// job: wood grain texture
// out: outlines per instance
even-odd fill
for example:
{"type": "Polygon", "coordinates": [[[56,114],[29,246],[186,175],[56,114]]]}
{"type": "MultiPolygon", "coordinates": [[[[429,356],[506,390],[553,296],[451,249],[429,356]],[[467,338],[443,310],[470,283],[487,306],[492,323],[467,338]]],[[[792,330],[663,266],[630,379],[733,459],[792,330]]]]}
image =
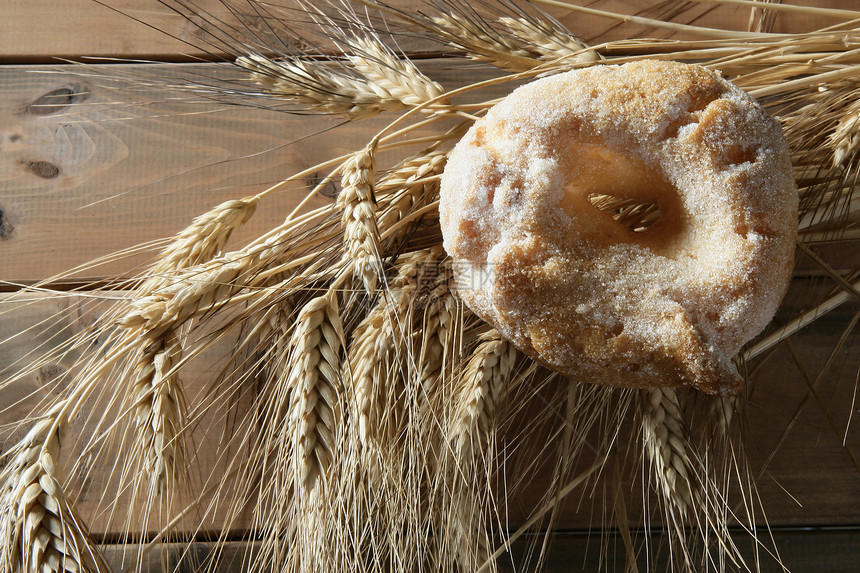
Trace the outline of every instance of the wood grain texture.
{"type": "MultiPolygon", "coordinates": [[[[320,116],[296,116],[251,106],[237,107],[234,100],[213,100],[176,90],[173,85],[183,82],[222,83],[235,80],[237,71],[225,64],[163,65],[62,67],[0,66],[0,211],[0,280],[21,284],[39,280],[144,242],[168,237],[186,226],[192,218],[227,199],[253,194],[323,161],[349,153],[363,146],[367,137],[391,119],[382,117],[355,125],[320,116]],[[326,132],[339,124],[336,135],[326,132]]],[[[244,229],[235,234],[234,246],[279,224],[324,172],[314,172],[267,198],[244,229]]],[[[90,279],[127,273],[150,258],[151,252],[105,264],[79,273],[78,279],[90,279]]],[[[440,60],[423,62],[430,75],[448,86],[463,81],[440,60]]],[[[308,205],[310,209],[333,199],[333,186],[308,205]]],[[[487,77],[491,70],[481,68],[468,70],[473,78],[487,77]]],[[[266,100],[257,105],[279,105],[266,100]]]]}
{"type": "MultiPolygon", "coordinates": [[[[10,0],[0,3],[0,63],[54,63],[64,60],[85,61],[122,59],[176,62],[215,61],[223,59],[229,51],[211,33],[217,26],[238,30],[246,24],[253,26],[260,21],[260,14],[264,13],[271,24],[280,19],[281,23],[273,26],[285,34],[287,28],[299,28],[304,36],[321,46],[329,45],[320,34],[302,23],[304,18],[295,11],[301,3],[296,0],[276,0],[253,5],[243,0],[197,0],[191,3],[200,15],[186,17],[173,8],[182,2],[153,0],[70,0],[62,3],[49,0],[10,0]]],[[[395,0],[389,4],[402,7],[416,7],[421,0],[395,0]]],[[[254,32],[267,28],[261,24],[254,32]]]]}
{"type": "MultiPolygon", "coordinates": [[[[120,0],[110,3],[116,11],[90,0],[71,0],[60,2],[49,0],[10,0],[0,3],[0,62],[46,62],[64,58],[95,57],[143,57],[182,53],[189,49],[182,39],[191,37],[194,33],[190,24],[186,25],[181,17],[172,15],[156,2],[135,0],[120,0]],[[132,18],[138,17],[151,22],[153,28],[148,28],[132,18]],[[178,38],[171,38],[168,33],[174,34],[178,38]]],[[[215,7],[218,2],[209,2],[209,8],[215,7]]]]}
{"type": "MultiPolygon", "coordinates": [[[[227,199],[254,193],[311,164],[311,159],[301,147],[286,144],[319,128],[323,121],[308,129],[280,114],[267,114],[199,103],[168,102],[170,91],[132,89],[128,83],[135,72],[123,67],[117,80],[108,68],[82,68],[50,70],[41,67],[0,67],[0,85],[4,86],[0,107],[0,184],[0,207],[7,227],[0,245],[0,278],[9,281],[29,281],[49,276],[111,252],[175,233],[201,212],[227,199]]],[[[258,215],[250,231],[275,226],[305,193],[306,182],[300,182],[276,196],[258,215]]],[[[89,277],[120,272],[140,262],[140,258],[83,274],[89,277]]],[[[170,67],[142,71],[167,82],[170,67]]]]}

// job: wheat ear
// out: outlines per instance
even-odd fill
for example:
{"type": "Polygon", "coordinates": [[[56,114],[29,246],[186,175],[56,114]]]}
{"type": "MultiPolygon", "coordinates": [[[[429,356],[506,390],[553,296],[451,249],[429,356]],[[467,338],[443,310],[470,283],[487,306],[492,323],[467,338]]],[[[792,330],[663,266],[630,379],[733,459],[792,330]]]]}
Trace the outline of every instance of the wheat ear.
{"type": "Polygon", "coordinates": [[[504,69],[512,71],[524,71],[534,68],[538,63],[531,53],[521,47],[509,37],[500,34],[484,23],[470,20],[458,14],[452,13],[447,13],[430,18],[430,24],[435,27],[434,32],[456,47],[464,49],[471,58],[482,61],[486,61],[504,69]]]}
{"type": "Polygon", "coordinates": [[[375,174],[375,162],[372,145],[349,158],[343,167],[342,189],[337,198],[337,204],[342,214],[341,218],[347,251],[354,273],[362,282],[367,293],[371,295],[375,293],[378,279],[382,272],[379,250],[379,231],[377,225],[377,209],[373,186],[373,181],[375,174]]]}
{"type": "MultiPolygon", "coordinates": [[[[418,307],[423,306],[423,320],[418,331],[419,335],[416,340],[421,344],[413,353],[418,357],[418,379],[422,395],[419,402],[423,415],[435,416],[432,407],[435,401],[436,389],[441,387],[440,381],[445,372],[446,364],[453,364],[451,353],[455,323],[456,301],[451,291],[452,271],[450,261],[441,258],[424,267],[419,278],[419,286],[415,303],[418,307]]],[[[436,421],[428,417],[425,421],[435,425],[436,421]]]]}
{"type": "MultiPolygon", "coordinates": [[[[273,293],[272,282],[273,277],[286,277],[277,287],[289,290],[300,284],[306,284],[315,273],[327,274],[330,258],[318,252],[312,255],[294,256],[291,250],[295,245],[295,236],[305,224],[322,215],[318,212],[310,216],[287,222],[260,237],[242,249],[221,254],[209,261],[177,270],[150,292],[145,292],[125,305],[125,312],[116,321],[119,326],[131,330],[139,329],[155,336],[170,328],[175,329],[184,322],[221,304],[235,302],[241,290],[252,287],[266,287],[260,292],[273,293]]],[[[334,231],[329,235],[320,229],[317,243],[324,244],[334,236],[334,231]]],[[[322,211],[330,212],[330,208],[322,211]]]]}
{"type": "Polygon", "coordinates": [[[538,60],[545,61],[564,60],[564,64],[592,63],[600,60],[601,56],[573,34],[535,18],[516,18],[506,16],[499,18],[499,22],[524,42],[528,49],[538,54],[538,60]]]}
{"type": "MultiPolygon", "coordinates": [[[[367,81],[381,87],[408,107],[417,106],[444,95],[445,91],[439,84],[431,80],[418,69],[411,60],[398,58],[380,42],[370,37],[355,37],[347,41],[350,51],[346,58],[367,81]]],[[[447,102],[439,101],[443,105],[447,102]]]]}
{"type": "Polygon", "coordinates": [[[61,402],[40,418],[11,453],[11,461],[0,474],[2,489],[0,493],[0,569],[10,572],[33,573],[81,573],[109,572],[108,568],[71,503],[66,496],[55,464],[58,459],[62,432],[66,425],[62,411],[65,402],[61,402]]]}
{"type": "Polygon", "coordinates": [[[342,393],[340,373],[341,357],[344,335],[335,295],[329,292],[306,303],[299,312],[291,344],[288,385],[293,389],[294,402],[291,406],[289,421],[295,459],[295,473],[297,482],[305,492],[312,492],[320,479],[324,479],[338,449],[337,438],[342,417],[341,399],[342,393]]]}
{"type": "Polygon", "coordinates": [[[709,396],[707,400],[710,400],[709,417],[713,422],[713,426],[716,430],[716,435],[722,439],[728,439],[731,433],[738,409],[739,409],[740,401],[738,396],[709,396]]]}
{"type": "Polygon", "coordinates": [[[354,331],[349,353],[349,370],[348,377],[350,381],[355,427],[358,439],[364,448],[370,447],[372,438],[378,433],[376,428],[379,416],[377,410],[381,407],[379,397],[384,390],[385,372],[388,366],[391,351],[395,343],[395,337],[391,322],[389,303],[385,298],[381,298],[354,331]]]}
{"type": "Polygon", "coordinates": [[[150,491],[159,494],[169,488],[180,474],[179,468],[183,465],[184,451],[181,433],[184,423],[185,402],[182,386],[177,373],[177,367],[182,356],[182,347],[177,335],[170,333],[155,340],[145,347],[135,368],[131,398],[134,404],[135,448],[140,453],[143,469],[150,480],[150,491]]]}
{"type": "Polygon", "coordinates": [[[644,403],[642,422],[643,438],[646,453],[654,470],[652,474],[657,481],[666,503],[675,507],[683,517],[692,507],[695,491],[692,479],[695,473],[689,454],[682,410],[676,391],[669,388],[655,388],[643,391],[644,403]]]}
{"type": "Polygon", "coordinates": [[[130,302],[128,312],[118,320],[118,324],[127,329],[140,328],[149,332],[156,332],[166,328],[175,327],[192,317],[202,309],[209,308],[218,301],[223,300],[240,289],[240,285],[235,284],[238,277],[249,270],[256,259],[242,252],[236,252],[213,259],[206,263],[188,268],[174,274],[165,285],[130,302]]]}
{"type": "MultiPolygon", "coordinates": [[[[208,261],[223,249],[235,229],[247,222],[254,214],[259,199],[254,196],[236,200],[227,200],[194,219],[190,225],[177,234],[169,245],[163,250],[156,263],[150,270],[150,274],[155,275],[151,280],[160,282],[160,275],[208,261]]],[[[149,290],[144,286],[143,291],[149,290]]]]}
{"type": "Polygon", "coordinates": [[[480,335],[479,342],[457,380],[453,395],[454,409],[447,435],[457,462],[451,470],[453,474],[452,492],[450,504],[449,529],[451,536],[449,542],[458,563],[465,570],[474,570],[487,561],[492,553],[487,535],[485,519],[479,502],[475,497],[472,485],[477,476],[474,472],[481,467],[479,462],[489,460],[489,455],[478,459],[479,453],[483,454],[489,445],[491,432],[496,418],[496,411],[512,374],[518,351],[494,329],[480,335]]]}
{"type": "Polygon", "coordinates": [[[839,167],[848,161],[855,155],[860,147],[860,102],[855,100],[847,106],[842,117],[828,139],[828,144],[833,151],[833,155],[832,162],[834,167],[839,167]]]}
{"type": "Polygon", "coordinates": [[[299,57],[280,60],[273,60],[258,53],[237,58],[236,64],[252,73],[251,77],[270,95],[300,104],[318,112],[344,116],[351,120],[359,120],[385,111],[401,111],[410,106],[380,84],[323,63],[299,57]]]}
{"type": "Polygon", "coordinates": [[[493,552],[491,545],[486,522],[480,500],[476,499],[472,489],[464,484],[455,485],[448,516],[448,533],[451,538],[445,541],[448,551],[453,553],[454,559],[462,571],[484,571],[491,573],[496,570],[496,560],[492,558],[493,552]]]}
{"type": "MultiPolygon", "coordinates": [[[[176,369],[182,354],[181,343],[172,331],[156,332],[139,338],[144,345],[136,359],[130,396],[134,405],[135,451],[139,454],[143,469],[150,480],[150,492],[160,494],[173,482],[183,461],[183,450],[180,436],[184,421],[184,400],[182,388],[176,369]]],[[[136,290],[145,297],[168,286],[173,276],[192,266],[207,263],[223,249],[233,232],[253,216],[258,202],[258,197],[247,197],[242,199],[226,201],[194,219],[190,225],[177,234],[148,272],[148,277],[136,290]]],[[[132,333],[125,338],[131,341],[132,333]]]]}
{"type": "Polygon", "coordinates": [[[487,445],[490,433],[496,417],[496,411],[512,373],[518,353],[517,349],[494,329],[480,336],[478,345],[463,370],[455,397],[456,408],[449,434],[455,452],[462,463],[466,463],[473,458],[476,452],[482,452],[487,445]]]}
{"type": "Polygon", "coordinates": [[[447,162],[447,154],[441,151],[433,150],[408,159],[381,178],[376,187],[377,194],[383,206],[380,213],[378,223],[381,230],[390,228],[412,210],[431,203],[438,195],[439,183],[438,178],[447,162]]]}
{"type": "Polygon", "coordinates": [[[267,346],[264,351],[264,365],[267,371],[265,373],[269,378],[276,379],[285,377],[288,364],[290,336],[293,328],[293,314],[294,308],[290,300],[281,300],[268,308],[262,319],[266,321],[265,330],[267,334],[259,337],[267,346]]]}
{"type": "Polygon", "coordinates": [[[349,353],[349,375],[354,415],[360,441],[364,447],[371,447],[376,440],[384,440],[389,434],[386,423],[395,417],[392,409],[397,407],[387,402],[388,394],[398,391],[391,387],[400,369],[396,361],[405,358],[406,349],[402,347],[412,329],[412,308],[418,288],[418,279],[423,269],[441,256],[441,250],[437,248],[407,253],[399,256],[395,264],[397,272],[385,293],[353,332],[349,353]]]}

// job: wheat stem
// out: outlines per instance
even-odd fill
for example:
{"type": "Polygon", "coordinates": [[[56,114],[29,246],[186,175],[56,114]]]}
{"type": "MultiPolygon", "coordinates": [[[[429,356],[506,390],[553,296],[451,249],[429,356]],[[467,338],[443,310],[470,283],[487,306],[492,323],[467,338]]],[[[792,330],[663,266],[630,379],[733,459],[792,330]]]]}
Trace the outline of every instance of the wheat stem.
{"type": "Polygon", "coordinates": [[[683,32],[715,38],[735,39],[757,39],[768,36],[774,36],[765,34],[696,26],[632,15],[623,14],[610,11],[597,9],[557,0],[533,0],[534,3],[602,17],[660,29],[665,29],[677,32],[683,32]]]}
{"type": "Polygon", "coordinates": [[[756,343],[742,353],[743,360],[750,360],[778,344],[811,323],[848,301],[856,298],[856,291],[860,290],[860,279],[851,284],[853,291],[841,290],[812,309],[804,313],[756,343]]]}
{"type": "Polygon", "coordinates": [[[785,4],[755,0],[692,0],[696,2],[712,4],[724,4],[754,8],[771,11],[793,12],[808,15],[816,15],[853,20],[860,18],[860,11],[822,7],[807,6],[792,4],[785,4]]]}

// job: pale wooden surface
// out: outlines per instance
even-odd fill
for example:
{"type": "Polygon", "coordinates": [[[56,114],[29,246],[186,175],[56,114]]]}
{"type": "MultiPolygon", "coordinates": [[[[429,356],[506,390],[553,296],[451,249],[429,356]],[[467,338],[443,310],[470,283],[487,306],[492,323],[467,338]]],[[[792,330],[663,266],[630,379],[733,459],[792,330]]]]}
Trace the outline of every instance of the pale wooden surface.
{"type": "MultiPolygon", "coordinates": [[[[197,215],[223,201],[257,193],[288,176],[363,146],[368,133],[391,119],[375,119],[356,125],[340,125],[335,137],[325,131],[342,122],[322,117],[299,117],[267,110],[242,108],[175,93],[162,85],[173,77],[222,79],[235,77],[236,71],[222,64],[186,64],[165,64],[132,66],[91,65],[87,67],[1,66],[0,74],[3,96],[0,100],[0,207],[4,226],[0,240],[0,281],[30,283],[144,242],[165,238],[185,227],[197,215]],[[130,87],[139,79],[162,84],[143,89],[130,87]],[[65,103],[71,96],[73,105],[51,107],[51,101],[65,103]]],[[[321,174],[316,171],[265,199],[248,225],[235,234],[235,245],[276,226],[301,201],[321,174]]],[[[150,258],[151,252],[80,272],[81,280],[126,273],[150,258]]],[[[444,86],[456,86],[463,80],[441,60],[426,60],[421,66],[444,86]]],[[[307,205],[311,208],[332,200],[329,189],[307,205]]],[[[470,70],[471,78],[489,77],[490,69],[470,70]]]]}
{"type": "MultiPolygon", "coordinates": [[[[110,66],[87,67],[89,77],[80,77],[83,70],[26,66],[0,66],[0,85],[4,86],[0,110],[3,152],[0,156],[0,180],[5,188],[0,200],[5,225],[0,262],[0,280],[25,282],[44,278],[112,252],[176,233],[201,212],[227,199],[255,193],[317,163],[316,156],[343,152],[358,141],[347,136],[336,149],[319,137],[295,147],[287,144],[333,123],[323,119],[310,123],[288,116],[207,103],[163,102],[164,98],[176,97],[168,91],[129,89],[129,79],[143,73],[163,79],[172,72],[169,64],[157,69],[120,67],[121,79],[112,79],[110,66]],[[79,94],[71,107],[33,108],[34,101],[51,101],[50,95],[64,89],[79,94]]],[[[277,225],[306,192],[310,177],[269,198],[246,231],[236,236],[239,240],[277,225]]],[[[82,273],[89,278],[124,272],[132,267],[127,260],[82,273]]],[[[207,73],[219,73],[218,67],[210,64],[207,73]]]]}
{"type": "MultiPolygon", "coordinates": [[[[137,243],[163,237],[183,227],[193,216],[224,199],[258,191],[286,175],[361,145],[367,132],[346,128],[290,146],[284,144],[319,129],[325,119],[289,118],[283,114],[218,105],[163,100],[173,94],[156,87],[130,91],[128,79],[138,73],[128,66],[53,69],[28,64],[0,66],[0,281],[26,284],[137,243]],[[30,106],[48,94],[81,94],[71,108],[49,109],[30,106]]],[[[860,356],[856,332],[826,371],[820,371],[832,346],[859,310],[853,301],[767,357],[757,371],[748,432],[751,455],[758,465],[771,454],[801,403],[803,410],[761,477],[762,500],[773,526],[860,525],[860,476],[854,456],[860,446],[856,422],[847,436],[840,435],[851,413],[860,356]],[[807,385],[821,375],[824,380],[810,396],[807,385]]],[[[52,56],[110,55],[115,57],[174,59],[193,50],[105,8],[83,0],[57,1],[0,1],[0,59],[6,62],[42,62],[52,56]]],[[[0,309],[0,374],[21,359],[88,326],[100,312],[98,304],[85,307],[92,310],[57,315],[81,297],[60,300],[29,294],[24,302],[7,293],[0,309]],[[28,334],[11,337],[30,327],[28,334]]],[[[73,355],[41,368],[0,399],[7,408],[3,420],[22,416],[40,397],[40,385],[68,366],[73,355]]],[[[300,184],[265,201],[237,242],[276,224],[304,192],[300,184]]],[[[195,34],[181,19],[151,15],[152,2],[125,0],[114,5],[183,34],[195,34]]],[[[857,535],[841,533],[818,544],[796,536],[838,562],[839,547],[856,556],[857,535]]],[[[796,279],[791,302],[801,308],[818,300],[810,294],[828,288],[825,279],[796,279]]],[[[189,394],[201,388],[223,349],[217,346],[207,358],[189,368],[189,394]]],[[[748,10],[725,6],[699,18],[696,23],[747,22],[748,10]]],[[[146,255],[82,272],[81,277],[90,279],[121,272],[146,261],[146,255]]],[[[840,271],[858,267],[856,247],[828,254],[840,271]]],[[[826,18],[805,22],[789,17],[777,19],[776,32],[834,23],[826,18]]],[[[426,62],[430,74],[449,86],[459,81],[443,62],[426,62]]],[[[570,507],[560,527],[588,528],[589,512],[577,513],[570,507]]],[[[608,23],[592,26],[588,19],[566,17],[571,28],[606,33],[608,23]]],[[[146,68],[145,73],[163,77],[175,73],[174,64],[146,68]]],[[[638,3],[630,0],[603,4],[635,14],[638,3]]],[[[799,549],[800,571],[841,569],[815,568],[799,549]]],[[[215,64],[200,65],[204,74],[230,73],[215,64]]],[[[85,510],[98,489],[92,487],[79,502],[85,510]]],[[[622,34],[626,28],[613,28],[608,34],[622,34]]]]}
{"type": "MultiPolygon", "coordinates": [[[[201,35],[194,22],[188,22],[154,0],[103,0],[115,10],[89,0],[4,0],[0,5],[0,62],[48,63],[63,58],[97,57],[186,61],[198,58],[210,59],[211,55],[199,48],[201,35]],[[143,20],[152,27],[147,27],[133,19],[143,20]]],[[[572,3],[652,18],[665,18],[674,15],[678,22],[740,30],[747,29],[751,20],[750,9],[740,6],[673,2],[663,3],[639,0],[611,0],[594,3],[580,1],[572,3]]],[[[641,25],[621,23],[590,15],[571,14],[561,8],[545,8],[585,40],[620,38],[644,34],[661,37],[668,36],[669,31],[649,29],[641,25]]],[[[839,22],[838,18],[817,15],[805,16],[783,12],[775,21],[772,31],[777,32],[793,32],[833,25],[839,22]]],[[[227,12],[220,0],[198,0],[193,4],[219,18],[223,18],[227,12]]],[[[844,8],[857,8],[854,0],[804,0],[805,5],[844,8]]],[[[271,0],[266,6],[283,7],[295,7],[295,0],[271,0]]],[[[420,0],[394,0],[391,4],[398,6],[420,6],[420,0]]],[[[233,0],[232,4],[242,6],[241,2],[233,0]]]]}

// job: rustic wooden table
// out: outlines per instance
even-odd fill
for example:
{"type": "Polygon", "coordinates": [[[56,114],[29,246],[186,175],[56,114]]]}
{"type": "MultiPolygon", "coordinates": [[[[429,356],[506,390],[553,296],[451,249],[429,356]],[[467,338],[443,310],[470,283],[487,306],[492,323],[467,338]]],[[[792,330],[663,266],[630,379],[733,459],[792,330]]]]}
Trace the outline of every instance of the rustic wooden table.
{"type": "MultiPolygon", "coordinates": [[[[45,344],[57,344],[92,324],[101,306],[54,321],[55,313],[87,296],[87,291],[69,290],[67,297],[21,292],[21,288],[81,265],[81,270],[62,287],[68,289],[119,274],[147,261],[149,253],[112,260],[109,254],[177,232],[194,216],[221,201],[255,192],[324,158],[361,147],[368,127],[343,126],[334,134],[325,132],[331,120],[298,118],[262,109],[240,108],[174,91],[168,78],[192,75],[223,77],[233,72],[222,64],[193,61],[204,55],[194,47],[199,38],[192,24],[148,0],[107,0],[116,11],[88,0],[4,0],[0,10],[0,291],[0,375],[38,354],[45,344]],[[98,266],[86,263],[107,256],[98,266]]],[[[783,558],[792,571],[857,571],[860,554],[860,432],[850,424],[860,366],[860,342],[855,328],[859,307],[855,299],[825,317],[757,363],[748,432],[753,465],[760,470],[758,487],[783,558]],[[835,355],[830,354],[840,336],[850,337],[835,355]]],[[[591,571],[600,555],[586,551],[590,516],[571,512],[560,521],[548,571],[591,571]]],[[[76,358],[70,357],[44,365],[37,373],[6,390],[0,398],[0,423],[23,417],[39,401],[42,386],[76,358]]],[[[724,5],[698,13],[694,2],[661,2],[666,14],[677,8],[676,18],[745,29],[752,15],[749,6],[724,5]]],[[[786,306],[803,309],[834,284],[801,254],[797,273],[786,306]]],[[[274,198],[234,240],[236,244],[279,223],[303,192],[297,187],[274,198]]],[[[817,251],[844,277],[857,270],[860,260],[856,242],[832,244],[817,251]]],[[[558,16],[583,37],[631,33],[631,25],[615,29],[604,21],[568,17],[558,16]]],[[[810,18],[780,12],[773,22],[773,31],[807,30],[831,24],[825,16],[810,18]]],[[[422,69],[448,87],[463,79],[442,60],[422,59],[422,69]]],[[[617,0],[599,4],[632,14],[642,11],[645,1],[617,0]]],[[[857,8],[854,0],[807,0],[807,4],[857,8]]],[[[101,492],[85,490],[78,503],[84,513],[101,492]]],[[[230,346],[228,339],[210,350],[213,361],[230,346]]],[[[0,428],[0,451],[16,439],[0,428]]],[[[208,0],[199,4],[219,10],[219,0],[208,0]]],[[[206,376],[206,360],[200,360],[198,376],[206,376]]]]}

